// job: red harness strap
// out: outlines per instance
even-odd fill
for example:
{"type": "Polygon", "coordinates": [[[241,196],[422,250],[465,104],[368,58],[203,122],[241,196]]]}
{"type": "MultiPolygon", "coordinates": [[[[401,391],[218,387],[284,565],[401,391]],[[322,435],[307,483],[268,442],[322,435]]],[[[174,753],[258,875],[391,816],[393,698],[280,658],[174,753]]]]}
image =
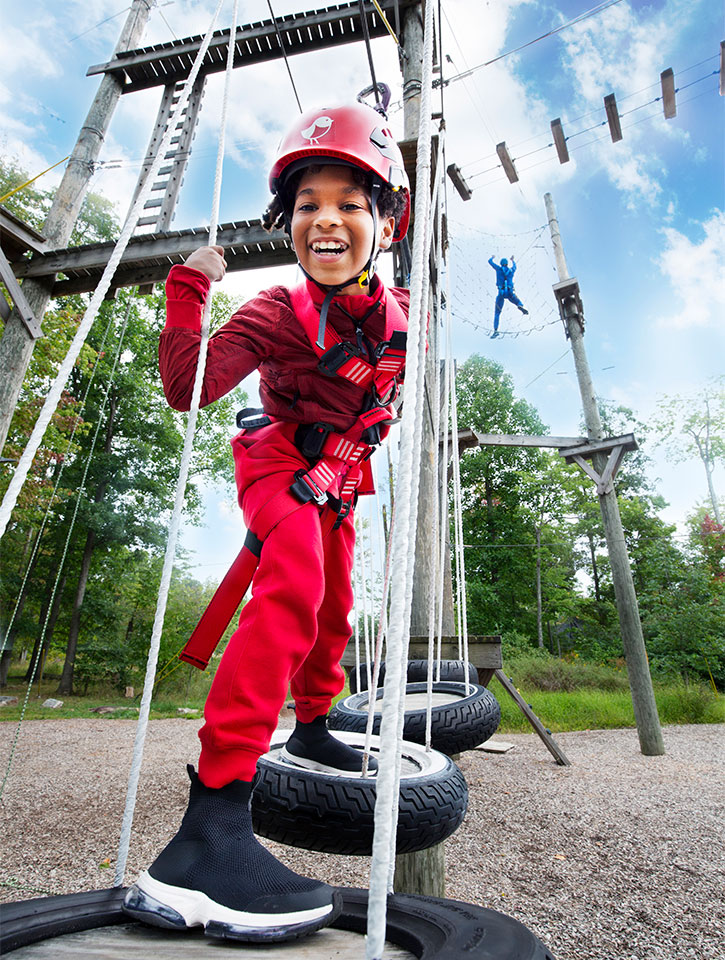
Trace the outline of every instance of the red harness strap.
{"type": "Polygon", "coordinates": [[[381,300],[386,310],[385,341],[381,344],[375,366],[358,356],[353,345],[344,343],[328,323],[323,350],[316,343],[319,315],[304,285],[290,290],[293,310],[320,359],[320,369],[332,376],[340,376],[359,386],[368,387],[377,405],[358,416],[353,428],[344,434],[328,432],[320,449],[320,459],[311,470],[299,473],[291,488],[280,491],[253,518],[255,533],[249,533],[244,546],[217,589],[192,635],[179,656],[200,669],[205,669],[214,650],[249,587],[259,562],[262,544],[269,531],[285,516],[312,500],[325,509],[322,515],[322,532],[324,537],[333,529],[338,517],[327,503],[328,490],[342,502],[342,518],[349,509],[355,491],[366,481],[372,493],[372,480],[367,461],[374,448],[360,439],[368,428],[390,420],[392,412],[389,406],[397,394],[399,377],[405,365],[405,335],[407,319],[397,301],[384,290],[381,300]]]}

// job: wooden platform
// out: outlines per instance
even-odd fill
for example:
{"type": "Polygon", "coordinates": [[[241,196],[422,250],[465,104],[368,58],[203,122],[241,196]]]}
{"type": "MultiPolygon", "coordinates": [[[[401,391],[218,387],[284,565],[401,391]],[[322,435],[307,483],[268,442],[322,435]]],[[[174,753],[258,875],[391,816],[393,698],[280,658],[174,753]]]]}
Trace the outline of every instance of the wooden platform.
{"type": "MultiPolygon", "coordinates": [[[[496,670],[502,668],[501,637],[497,635],[485,636],[477,636],[468,637],[469,661],[477,668],[480,685],[486,686],[496,670]]],[[[428,638],[418,637],[410,637],[409,660],[428,660],[428,638]]],[[[458,637],[449,637],[442,640],[442,659],[458,660],[458,637]]],[[[349,675],[350,671],[356,664],[354,639],[350,639],[340,663],[349,675]]]]}
{"type": "MultiPolygon", "coordinates": [[[[176,933],[131,923],[127,925],[110,926],[42,941],[11,952],[15,960],[181,960],[206,957],[210,958],[235,957],[241,960],[361,960],[365,952],[364,935],[336,929],[324,929],[308,938],[275,945],[258,946],[246,944],[227,943],[205,937],[202,932],[176,933]]],[[[385,960],[415,960],[415,955],[398,946],[386,943],[385,960]]]]}
{"type": "MultiPolygon", "coordinates": [[[[284,52],[288,56],[315,51],[362,40],[363,33],[359,2],[349,2],[314,11],[292,14],[237,27],[234,57],[234,68],[282,58],[282,48],[277,32],[281,35],[284,52]]],[[[88,76],[111,73],[121,77],[123,94],[185,80],[188,76],[203,39],[200,35],[119,53],[110,61],[92,66],[87,71],[88,76]]],[[[201,66],[201,76],[225,70],[230,30],[222,29],[215,32],[201,66]]],[[[380,5],[394,30],[396,22],[395,11],[397,6],[401,15],[406,8],[417,5],[420,0],[380,0],[380,5]]],[[[366,7],[366,20],[371,38],[388,36],[387,28],[373,6],[366,7]]]]}

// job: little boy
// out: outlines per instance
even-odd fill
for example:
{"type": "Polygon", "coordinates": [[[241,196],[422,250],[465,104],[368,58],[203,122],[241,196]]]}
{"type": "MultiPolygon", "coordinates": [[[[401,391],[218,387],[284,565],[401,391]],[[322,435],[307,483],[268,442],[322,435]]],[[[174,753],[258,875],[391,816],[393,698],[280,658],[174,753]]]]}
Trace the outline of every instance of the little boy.
{"type": "MultiPolygon", "coordinates": [[[[359,104],[303,114],[282,142],[269,179],[274,198],[265,216],[266,227],[285,225],[307,282],[296,288],[273,287],[246,304],[210,338],[201,401],[204,406],[225,394],[256,368],[260,375],[260,393],[265,415],[232,440],[239,500],[248,529],[262,544],[252,592],[219,665],[206,703],[198,775],[190,765],[190,801],[179,831],[126,895],[125,911],[144,922],[177,929],[203,924],[208,935],[250,941],[286,940],[318,929],[334,921],[342,905],[339,893],[327,885],[292,873],[255,840],[248,805],[258,758],[267,750],[289,687],[295,700],[296,726],[285,748],[287,758],[307,768],[360,777],[363,756],[328,734],[325,715],[345,682],[339,662],[350,635],[351,575],[354,541],[353,510],[358,493],[372,492],[368,458],[388,428],[403,366],[408,290],[387,290],[374,272],[377,255],[406,234],[410,211],[409,189],[400,151],[381,114],[359,104]]],[[[173,266],[167,281],[167,323],[160,342],[160,368],[167,399],[175,409],[189,409],[199,348],[202,310],[211,282],[223,278],[226,266],[221,246],[197,249],[182,266],[173,266]]]]}

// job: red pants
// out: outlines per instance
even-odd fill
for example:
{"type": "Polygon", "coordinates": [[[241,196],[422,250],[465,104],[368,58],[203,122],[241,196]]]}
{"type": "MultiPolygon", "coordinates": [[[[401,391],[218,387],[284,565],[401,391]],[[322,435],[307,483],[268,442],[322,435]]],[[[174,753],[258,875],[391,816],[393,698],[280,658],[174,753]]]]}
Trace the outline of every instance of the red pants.
{"type": "MultiPolygon", "coordinates": [[[[207,787],[220,787],[235,779],[252,780],[259,756],[267,750],[290,685],[298,719],[306,723],[328,712],[332,699],[344,687],[344,673],[339,663],[350,635],[349,616],[353,602],[351,580],[355,532],[351,514],[323,539],[318,506],[309,502],[280,521],[266,536],[252,587],[252,596],[242,610],[238,628],[231,637],[218,668],[205,707],[205,723],[199,734],[202,745],[198,774],[207,787]]],[[[297,469],[310,466],[290,441],[295,428],[285,429],[233,441],[240,501],[247,526],[255,533],[254,518],[276,492],[289,486],[297,469]]]]}

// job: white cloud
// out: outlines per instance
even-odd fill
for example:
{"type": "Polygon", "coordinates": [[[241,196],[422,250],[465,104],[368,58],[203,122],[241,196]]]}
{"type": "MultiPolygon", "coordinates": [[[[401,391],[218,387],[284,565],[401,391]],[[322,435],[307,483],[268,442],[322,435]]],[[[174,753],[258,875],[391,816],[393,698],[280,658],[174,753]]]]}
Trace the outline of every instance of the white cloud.
{"type": "Polygon", "coordinates": [[[710,218],[697,226],[702,230],[703,237],[698,243],[673,228],[666,228],[661,231],[665,239],[665,248],[656,262],[662,274],[668,279],[681,306],[676,312],[660,321],[663,326],[684,328],[714,325],[721,330],[725,314],[725,213],[716,209],[710,218]]]}

